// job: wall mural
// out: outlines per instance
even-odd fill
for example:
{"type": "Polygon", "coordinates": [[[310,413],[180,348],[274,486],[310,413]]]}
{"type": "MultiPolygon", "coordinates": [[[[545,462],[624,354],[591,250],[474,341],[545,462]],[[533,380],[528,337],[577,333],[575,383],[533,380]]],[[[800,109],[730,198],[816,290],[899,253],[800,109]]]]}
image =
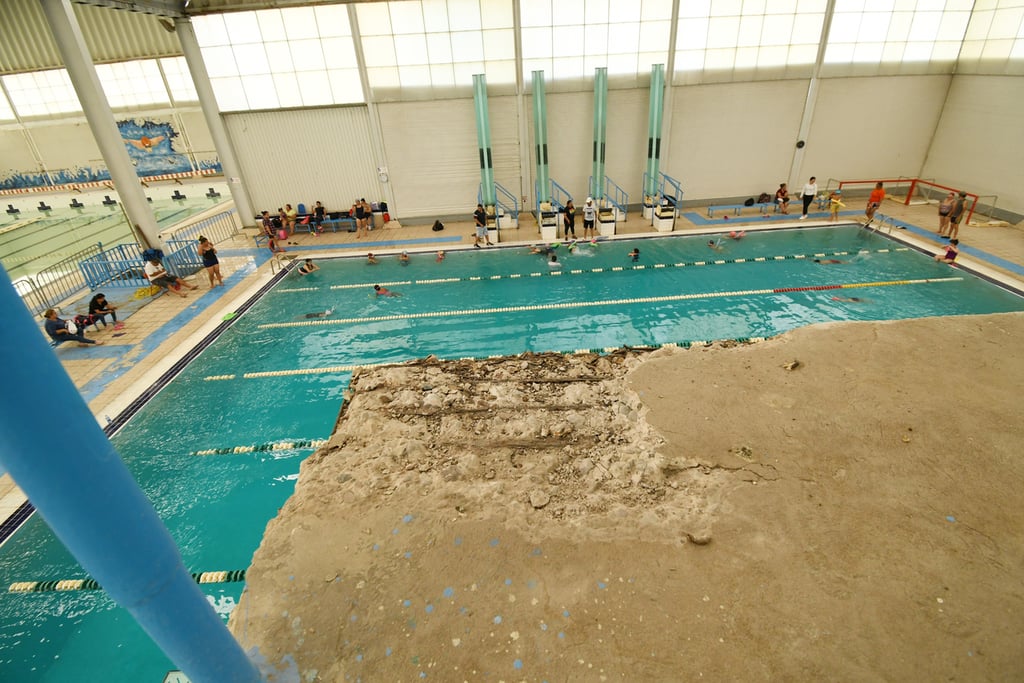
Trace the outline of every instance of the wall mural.
{"type": "MultiPolygon", "coordinates": [[[[130,119],[116,122],[126,148],[138,176],[144,179],[156,176],[186,176],[197,172],[222,173],[220,159],[198,160],[194,164],[187,155],[174,151],[174,141],[179,135],[170,122],[140,121],[130,119]]],[[[0,190],[12,190],[111,181],[110,172],[103,166],[81,166],[68,169],[51,170],[45,173],[34,171],[25,172],[15,171],[0,179],[0,190]]]]}

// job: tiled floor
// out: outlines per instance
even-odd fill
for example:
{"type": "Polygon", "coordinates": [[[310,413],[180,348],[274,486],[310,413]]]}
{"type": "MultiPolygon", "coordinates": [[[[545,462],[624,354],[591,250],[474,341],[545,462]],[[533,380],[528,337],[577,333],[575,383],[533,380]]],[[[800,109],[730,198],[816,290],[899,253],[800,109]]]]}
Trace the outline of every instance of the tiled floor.
{"type": "MultiPolygon", "coordinates": [[[[278,259],[272,259],[267,248],[255,248],[251,229],[229,241],[217,245],[226,286],[211,289],[203,271],[187,280],[200,287],[184,299],[168,294],[141,300],[132,299],[132,293],[115,295],[112,288],[105,292],[113,302],[122,296],[123,329],[115,331],[112,325],[86,334],[105,343],[101,346],[83,348],[68,344],[55,351],[101,425],[118,414],[215,326],[282,267],[278,259]]],[[[324,255],[399,251],[422,252],[472,248],[473,232],[472,221],[446,225],[444,232],[432,232],[429,225],[401,226],[395,221],[370,233],[369,237],[357,240],[353,232],[324,233],[320,238],[298,233],[287,247],[283,260],[324,255]]],[[[1024,289],[1024,231],[1019,227],[963,227],[960,236],[964,262],[979,263],[970,253],[996,258],[979,261],[993,270],[1017,280],[1017,286],[1024,289]]],[[[809,221],[796,223],[797,215],[760,217],[753,208],[745,211],[745,215],[707,219],[705,207],[685,208],[676,223],[676,232],[700,234],[783,225],[816,225],[828,219],[826,213],[813,214],[809,221]]],[[[911,225],[907,230],[895,230],[900,236],[936,253],[941,243],[935,236],[937,221],[935,206],[905,206],[893,200],[884,204],[882,212],[911,225]]],[[[0,476],[0,524],[26,501],[9,476],[0,476]]],[[[502,231],[501,242],[539,243],[541,234],[530,216],[523,216],[520,228],[502,231]]],[[[652,234],[650,222],[634,211],[627,221],[618,223],[616,235],[652,234]]],[[[84,309],[89,295],[64,307],[64,311],[84,309]]],[[[843,220],[864,220],[859,209],[843,212],[843,220]]],[[[582,235],[582,225],[578,218],[577,234],[582,235]]],[[[860,206],[857,199],[850,206],[860,206]]]]}

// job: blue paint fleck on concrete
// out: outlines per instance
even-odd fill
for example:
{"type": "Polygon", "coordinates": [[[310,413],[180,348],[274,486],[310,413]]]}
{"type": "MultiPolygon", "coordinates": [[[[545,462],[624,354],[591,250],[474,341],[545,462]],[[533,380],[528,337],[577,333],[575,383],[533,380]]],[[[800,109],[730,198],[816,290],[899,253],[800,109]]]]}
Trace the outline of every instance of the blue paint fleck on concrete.
{"type": "Polygon", "coordinates": [[[502,622],[502,618],[500,615],[496,615],[493,620],[494,625],[495,624],[501,624],[502,622]]]}
{"type": "Polygon", "coordinates": [[[361,654],[357,654],[355,658],[357,662],[361,662],[363,659],[363,655],[361,654]]]}
{"type": "Polygon", "coordinates": [[[379,550],[379,544],[375,543],[372,547],[372,550],[375,551],[379,550]]]}
{"type": "Polygon", "coordinates": [[[564,618],[565,616],[567,619],[570,615],[570,614],[569,610],[564,610],[562,614],[564,618]]]}
{"type": "Polygon", "coordinates": [[[350,617],[350,621],[352,622],[356,622],[358,620],[358,616],[356,615],[351,615],[350,617]]]}
{"type": "Polygon", "coordinates": [[[396,535],[399,533],[399,529],[398,528],[394,528],[392,531],[393,536],[394,535],[396,535]]]}
{"type": "Polygon", "coordinates": [[[540,628],[542,631],[546,631],[548,628],[547,624],[546,623],[542,623],[540,624],[540,628]]]}
{"type": "Polygon", "coordinates": [[[450,598],[453,596],[454,592],[453,588],[449,587],[446,587],[443,592],[443,596],[446,598],[450,598]]]}
{"type": "Polygon", "coordinates": [[[520,659],[516,659],[515,661],[514,659],[513,665],[515,669],[522,669],[523,665],[522,661],[520,659]]]}
{"type": "Polygon", "coordinates": [[[946,519],[949,522],[954,523],[956,520],[954,516],[950,515],[951,516],[947,516],[946,519]]]}
{"type": "Polygon", "coordinates": [[[392,654],[392,650],[390,647],[386,647],[385,652],[385,656],[389,656],[392,654]]]}
{"type": "Polygon", "coordinates": [[[403,600],[403,607],[407,607],[411,606],[411,601],[407,599],[405,600],[403,600]]]}
{"type": "Polygon", "coordinates": [[[602,582],[603,581],[598,581],[597,584],[598,588],[602,590],[606,588],[607,587],[606,583],[602,582]]]}
{"type": "Polygon", "coordinates": [[[490,540],[489,544],[491,547],[495,547],[499,545],[499,541],[500,542],[498,538],[494,538],[490,540]]]}
{"type": "Polygon", "coordinates": [[[531,554],[534,556],[538,556],[542,555],[542,551],[540,547],[534,548],[531,554]]]}
{"type": "Polygon", "coordinates": [[[410,551],[406,551],[403,555],[405,559],[407,559],[411,558],[412,554],[410,551]]]}
{"type": "Polygon", "coordinates": [[[425,612],[429,614],[433,612],[435,607],[431,604],[427,604],[425,608],[425,612]]]}
{"type": "Polygon", "coordinates": [[[560,639],[564,639],[565,637],[565,633],[560,631],[558,634],[558,638],[560,639]]]}
{"type": "Polygon", "coordinates": [[[512,579],[510,578],[506,578],[504,582],[506,586],[508,586],[512,585],[512,579]]]}
{"type": "Polygon", "coordinates": [[[454,540],[454,545],[457,546],[461,546],[462,542],[462,541],[461,537],[456,537],[454,540]]]}
{"type": "Polygon", "coordinates": [[[403,516],[402,520],[404,523],[408,523],[412,521],[413,520],[413,516],[411,514],[407,514],[403,516]]]}

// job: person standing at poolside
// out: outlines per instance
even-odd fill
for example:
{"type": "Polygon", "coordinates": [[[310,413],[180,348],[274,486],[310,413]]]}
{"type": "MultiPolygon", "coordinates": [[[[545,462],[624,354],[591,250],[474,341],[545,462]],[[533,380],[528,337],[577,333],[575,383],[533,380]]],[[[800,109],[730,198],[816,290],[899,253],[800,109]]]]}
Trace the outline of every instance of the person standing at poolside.
{"type": "Polygon", "coordinates": [[[575,239],[575,216],[576,210],[574,205],[572,199],[569,199],[566,204],[563,211],[564,237],[568,240],[570,232],[575,239]]]}
{"type": "Polygon", "coordinates": [[[939,224],[938,237],[945,237],[950,227],[950,216],[955,202],[956,194],[951,191],[947,195],[938,205],[939,224]]]}
{"type": "Polygon", "coordinates": [[[781,183],[779,188],[775,194],[775,200],[778,205],[780,214],[788,214],[789,196],[787,183],[781,183]]]}
{"type": "Polygon", "coordinates": [[[220,271],[219,260],[216,254],[216,250],[214,246],[207,238],[200,236],[198,250],[208,275],[211,289],[215,286],[215,280],[218,281],[220,286],[224,285],[223,279],[220,271]]]}
{"type": "Polygon", "coordinates": [[[582,211],[583,215],[584,239],[588,237],[594,237],[596,233],[595,229],[596,211],[592,197],[587,197],[585,204],[582,211]]]}
{"type": "Polygon", "coordinates": [[[958,238],[959,226],[967,211],[967,193],[964,191],[960,191],[951,211],[949,216],[950,226],[947,236],[951,241],[958,238]]]}
{"type": "Polygon", "coordinates": [[[367,227],[366,212],[363,201],[362,199],[357,199],[353,204],[351,212],[356,222],[357,232],[357,239],[361,238],[368,235],[367,227]]]}
{"type": "Polygon", "coordinates": [[[829,194],[829,198],[830,222],[837,222],[840,208],[845,207],[845,205],[842,201],[842,191],[838,189],[829,194]]]}
{"type": "Polygon", "coordinates": [[[883,186],[883,182],[877,182],[875,187],[870,194],[866,205],[865,214],[868,220],[865,225],[870,225],[873,219],[875,213],[880,206],[886,195],[883,186]]]}
{"type": "Polygon", "coordinates": [[[474,247],[480,248],[480,239],[483,238],[487,246],[493,245],[489,240],[487,228],[487,215],[482,204],[478,203],[476,209],[473,214],[475,225],[475,230],[474,247]]]}
{"type": "Polygon", "coordinates": [[[812,176],[809,180],[803,187],[801,192],[802,206],[802,213],[800,220],[806,219],[808,216],[808,211],[811,203],[815,198],[817,196],[818,188],[816,181],[816,177],[812,176]]]}

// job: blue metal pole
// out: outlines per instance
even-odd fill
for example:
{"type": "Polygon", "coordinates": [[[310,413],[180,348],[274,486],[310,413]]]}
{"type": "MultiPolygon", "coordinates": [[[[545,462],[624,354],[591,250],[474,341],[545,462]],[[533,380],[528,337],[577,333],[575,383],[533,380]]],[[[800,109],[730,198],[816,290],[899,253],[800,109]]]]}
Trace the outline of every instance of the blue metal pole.
{"type": "Polygon", "coordinates": [[[485,74],[478,74],[473,76],[474,92],[474,100],[478,143],[478,150],[481,172],[482,202],[485,207],[496,205],[496,196],[488,110],[488,104],[485,74]]]}
{"type": "Polygon", "coordinates": [[[651,74],[649,110],[649,130],[647,168],[647,185],[644,189],[645,196],[652,197],[657,193],[657,187],[659,170],[664,92],[664,64],[652,65],[651,74]]]}
{"type": "Polygon", "coordinates": [[[537,173],[538,202],[549,202],[551,198],[551,189],[549,179],[549,168],[546,111],[545,83],[543,70],[534,70],[532,74],[534,123],[537,173]]]}
{"type": "Polygon", "coordinates": [[[606,135],[607,97],[608,92],[607,81],[607,67],[600,67],[595,69],[594,96],[594,127],[592,185],[590,193],[599,207],[602,205],[599,200],[603,197],[605,184],[605,157],[606,135]]]}
{"type": "Polygon", "coordinates": [[[0,397],[0,467],[6,469],[78,562],[120,606],[126,608],[162,650],[195,683],[257,683],[263,679],[224,625],[186,569],[171,536],[96,421],[14,289],[6,270],[0,267],[0,310],[5,310],[5,331],[0,337],[0,355],[18,361],[7,364],[4,391],[0,397]]]}

